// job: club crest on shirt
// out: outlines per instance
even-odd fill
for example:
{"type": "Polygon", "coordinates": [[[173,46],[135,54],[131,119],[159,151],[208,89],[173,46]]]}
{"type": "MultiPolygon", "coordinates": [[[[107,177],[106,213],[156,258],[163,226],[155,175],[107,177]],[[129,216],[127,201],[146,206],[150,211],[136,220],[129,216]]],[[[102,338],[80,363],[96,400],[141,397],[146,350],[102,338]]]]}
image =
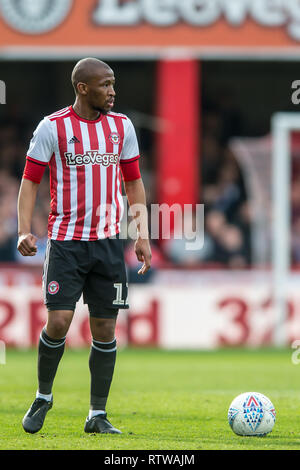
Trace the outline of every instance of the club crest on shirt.
{"type": "Polygon", "coordinates": [[[52,295],[56,294],[59,290],[60,286],[59,288],[59,283],[56,281],[51,281],[50,283],[49,281],[48,288],[48,293],[52,295]]]}
{"type": "Polygon", "coordinates": [[[113,144],[119,144],[121,139],[119,134],[116,132],[112,132],[109,136],[109,141],[113,144]]]}

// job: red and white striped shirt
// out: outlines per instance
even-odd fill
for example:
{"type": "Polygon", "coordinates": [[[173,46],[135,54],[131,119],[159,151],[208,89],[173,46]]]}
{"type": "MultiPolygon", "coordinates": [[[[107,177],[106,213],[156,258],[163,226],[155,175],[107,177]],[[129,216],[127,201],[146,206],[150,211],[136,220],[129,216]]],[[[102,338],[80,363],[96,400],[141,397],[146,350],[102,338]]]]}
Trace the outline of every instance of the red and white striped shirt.
{"type": "Polygon", "coordinates": [[[113,236],[120,232],[120,222],[124,211],[122,196],[121,183],[120,164],[133,162],[139,158],[139,150],[135,131],[132,122],[125,115],[111,112],[93,121],[86,120],[78,116],[71,105],[46,117],[40,122],[33,135],[27,154],[27,160],[45,167],[49,164],[50,176],[51,209],[48,221],[48,237],[57,240],[95,240],[113,236]]]}

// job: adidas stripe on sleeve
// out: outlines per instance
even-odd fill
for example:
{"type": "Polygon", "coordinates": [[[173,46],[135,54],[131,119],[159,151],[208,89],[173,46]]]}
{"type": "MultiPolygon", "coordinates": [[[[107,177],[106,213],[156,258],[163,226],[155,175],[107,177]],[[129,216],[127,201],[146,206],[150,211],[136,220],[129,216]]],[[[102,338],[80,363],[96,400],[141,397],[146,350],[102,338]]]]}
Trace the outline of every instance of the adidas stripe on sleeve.
{"type": "Polygon", "coordinates": [[[52,130],[52,126],[50,120],[45,117],[39,124],[33,134],[27,154],[28,158],[37,161],[41,163],[48,164],[52,156],[55,149],[55,145],[54,134],[52,130]]]}
{"type": "Polygon", "coordinates": [[[45,117],[39,124],[34,132],[27,152],[26,163],[23,175],[23,177],[36,183],[40,183],[44,172],[53,154],[55,146],[55,143],[50,121],[45,117]]]}
{"type": "Polygon", "coordinates": [[[139,150],[138,143],[135,130],[133,125],[130,119],[126,118],[128,119],[125,122],[125,134],[123,146],[122,151],[120,156],[121,162],[121,163],[126,161],[127,162],[132,161],[139,158],[139,150]]]}
{"type": "Polygon", "coordinates": [[[130,181],[141,178],[139,167],[139,150],[138,143],[135,130],[133,125],[130,119],[126,119],[126,131],[121,156],[120,163],[122,174],[124,181],[130,181]]]}

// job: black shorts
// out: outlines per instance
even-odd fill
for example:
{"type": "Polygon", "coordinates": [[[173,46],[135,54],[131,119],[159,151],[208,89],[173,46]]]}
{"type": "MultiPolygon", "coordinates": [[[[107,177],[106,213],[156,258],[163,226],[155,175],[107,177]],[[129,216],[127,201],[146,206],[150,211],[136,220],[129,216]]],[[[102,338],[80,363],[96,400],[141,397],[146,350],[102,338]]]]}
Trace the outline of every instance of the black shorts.
{"type": "Polygon", "coordinates": [[[128,287],[123,250],[123,240],[118,237],[109,238],[93,241],[66,241],[48,240],[43,273],[43,284],[44,302],[49,310],[75,310],[76,303],[83,293],[84,304],[88,304],[90,315],[96,317],[112,318],[116,316],[119,308],[125,309],[129,308],[128,301],[128,287]]]}

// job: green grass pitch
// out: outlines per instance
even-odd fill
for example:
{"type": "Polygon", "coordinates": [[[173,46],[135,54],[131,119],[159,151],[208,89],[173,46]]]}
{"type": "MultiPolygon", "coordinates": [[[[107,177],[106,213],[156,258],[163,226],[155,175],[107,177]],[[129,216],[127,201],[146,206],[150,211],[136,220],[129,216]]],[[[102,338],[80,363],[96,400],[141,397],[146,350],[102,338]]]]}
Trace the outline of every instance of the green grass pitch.
{"type": "Polygon", "coordinates": [[[54,385],[54,405],[48,414],[43,429],[35,435],[26,434],[21,426],[22,417],[33,400],[36,389],[36,350],[24,351],[7,350],[6,365],[0,365],[0,449],[71,449],[138,450],[265,449],[300,449],[299,417],[300,413],[300,366],[294,365],[291,360],[292,350],[258,350],[228,349],[209,352],[193,351],[168,351],[140,349],[125,349],[119,352],[112,386],[107,408],[109,417],[114,425],[123,431],[123,435],[90,435],[84,433],[83,428],[89,405],[89,389],[88,350],[75,350],[67,349],[61,362],[54,385]],[[234,435],[227,422],[228,407],[235,396],[246,391],[256,391],[266,394],[274,404],[277,412],[277,419],[272,433],[263,438],[241,437],[234,435]]]}

